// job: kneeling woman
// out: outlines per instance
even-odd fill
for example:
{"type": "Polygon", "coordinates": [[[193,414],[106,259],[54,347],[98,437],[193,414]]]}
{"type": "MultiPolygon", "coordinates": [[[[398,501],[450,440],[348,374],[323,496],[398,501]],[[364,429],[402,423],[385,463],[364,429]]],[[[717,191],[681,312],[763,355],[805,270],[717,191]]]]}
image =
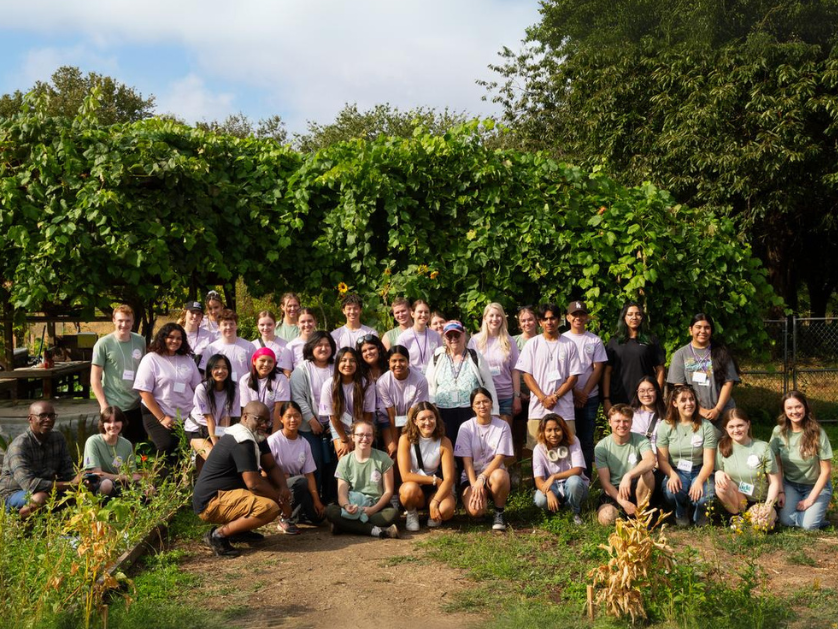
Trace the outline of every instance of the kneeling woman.
{"type": "Polygon", "coordinates": [[[99,478],[98,492],[107,495],[118,493],[119,486],[138,481],[143,477],[137,472],[132,443],[120,435],[129,422],[119,407],[109,406],[101,411],[98,424],[99,434],[89,437],[85,443],[83,461],[83,468],[86,473],[95,474],[99,478]]]}
{"type": "Polygon", "coordinates": [[[355,448],[339,460],[335,476],[338,480],[338,504],[331,504],[326,509],[326,516],[332,525],[332,534],[346,532],[382,538],[398,538],[399,534],[395,522],[398,517],[398,510],[389,505],[394,491],[393,461],[385,452],[371,448],[375,437],[375,429],[372,420],[362,419],[354,422],[350,431],[355,448]]]}
{"type": "Polygon", "coordinates": [[[742,409],[734,408],[726,412],[721,426],[723,433],[719,441],[716,459],[715,486],[716,496],[729,513],[735,515],[747,509],[754,524],[767,529],[773,528],[776,520],[776,513],[773,507],[781,491],[781,477],[773,454],[767,442],[753,439],[751,431],[751,421],[742,409]]]}
{"type": "Polygon", "coordinates": [[[471,406],[476,416],[461,425],[458,434],[455,447],[455,455],[463,458],[464,469],[461,480],[462,501],[469,515],[476,517],[484,515],[488,507],[488,500],[492,500],[494,507],[493,530],[505,531],[504,508],[510,489],[510,477],[504,465],[505,458],[514,455],[510,428],[508,423],[492,415],[493,400],[490,391],[483,387],[476,387],[471,394],[471,406]]]}
{"type": "Polygon", "coordinates": [[[456,505],[455,496],[453,492],[456,469],[452,444],[444,434],[444,426],[438,410],[431,402],[423,401],[413,406],[408,414],[407,424],[398,444],[398,464],[402,483],[399,492],[401,502],[407,510],[406,529],[411,532],[420,530],[418,509],[428,506],[429,512],[428,527],[436,527],[453,517],[456,505]]]}
{"type": "Polygon", "coordinates": [[[196,453],[196,467],[199,474],[211,450],[228,427],[237,422],[234,418],[240,417],[241,411],[238,388],[231,376],[231,363],[224,354],[215,354],[208,359],[205,380],[199,384],[194,393],[192,411],[185,422],[184,428],[191,447],[196,453]]]}
{"type": "Polygon", "coordinates": [[[536,505],[546,511],[557,512],[563,504],[569,505],[574,514],[574,523],[583,524],[580,515],[582,502],[587,498],[590,481],[585,474],[586,465],[579,441],[570,431],[564,419],[554,413],[549,413],[540,420],[537,436],[538,444],[533,452],[533,474],[537,489],[534,499],[536,505]]]}

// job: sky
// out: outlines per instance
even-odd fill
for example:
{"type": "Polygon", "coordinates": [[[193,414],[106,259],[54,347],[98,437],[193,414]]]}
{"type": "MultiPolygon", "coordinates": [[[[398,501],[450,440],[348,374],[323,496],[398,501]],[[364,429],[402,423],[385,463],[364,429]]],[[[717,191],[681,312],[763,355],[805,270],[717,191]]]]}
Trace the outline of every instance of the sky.
{"type": "Polygon", "coordinates": [[[221,120],[240,111],[255,121],[278,113],[292,133],[306,131],[306,122],[330,123],[346,103],[356,103],[362,111],[384,102],[403,110],[421,106],[485,116],[499,113],[495,104],[481,100],[487,91],[475,81],[496,78],[487,65],[500,61],[496,54],[505,46],[519,51],[526,27],[538,22],[538,0],[291,0],[257,1],[183,0],[132,2],[125,0],[29,0],[25,2],[0,1],[0,94],[29,89],[38,80],[46,81],[59,66],[68,65],[110,76],[156,99],[156,114],[171,113],[188,122],[221,120]]]}

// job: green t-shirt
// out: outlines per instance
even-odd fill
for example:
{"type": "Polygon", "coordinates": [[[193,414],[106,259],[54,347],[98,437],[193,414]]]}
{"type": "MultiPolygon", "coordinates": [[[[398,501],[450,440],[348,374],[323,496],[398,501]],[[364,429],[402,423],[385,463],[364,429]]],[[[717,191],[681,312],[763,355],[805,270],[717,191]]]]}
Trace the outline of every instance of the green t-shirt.
{"type": "Polygon", "coordinates": [[[106,443],[102,434],[97,434],[88,438],[85,444],[83,460],[83,466],[85,470],[99,469],[110,474],[119,474],[126,468],[132,471],[136,468],[132,444],[126,439],[120,436],[115,447],[106,443]]]}
{"type": "Polygon", "coordinates": [[[362,463],[357,461],[353,451],[339,460],[334,477],[345,481],[350,485],[350,490],[362,493],[370,497],[376,502],[380,499],[384,492],[384,485],[383,481],[384,473],[393,466],[393,460],[384,452],[373,449],[369,459],[362,463]]]}
{"type": "Polygon", "coordinates": [[[387,339],[391,348],[397,344],[397,340],[403,331],[400,327],[396,326],[386,332],[382,340],[387,339]]]}
{"type": "Polygon", "coordinates": [[[300,331],[298,325],[288,325],[283,323],[275,327],[275,334],[281,338],[289,342],[300,336],[300,331]]]}
{"type": "Polygon", "coordinates": [[[679,423],[673,426],[666,422],[660,422],[656,432],[656,442],[657,448],[668,448],[670,465],[677,468],[678,461],[683,460],[691,461],[694,470],[703,466],[703,456],[705,448],[715,450],[717,446],[717,439],[714,427],[708,420],[703,419],[697,431],[693,431],[693,423],[679,423]]]}
{"type": "Polygon", "coordinates": [[[124,342],[119,342],[112,332],[98,340],[93,348],[92,364],[103,368],[102,384],[108,403],[125,411],[137,408],[140,402],[139,393],[133,389],[134,379],[141,360],[146,350],[144,337],[132,332],[130,339],[124,342]]]}
{"type": "Polygon", "coordinates": [[[610,482],[615,487],[619,486],[623,476],[632,470],[641,460],[644,453],[652,450],[650,442],[642,435],[630,433],[629,441],[624,444],[618,444],[610,434],[599,441],[595,447],[594,457],[597,469],[608,468],[610,475],[610,482]]]}
{"type": "Polygon", "coordinates": [[[787,481],[808,485],[815,485],[820,474],[820,461],[831,461],[833,455],[832,448],[825,432],[821,427],[817,456],[811,456],[805,460],[801,455],[800,448],[803,431],[795,432],[788,430],[785,439],[782,434],[780,427],[776,426],[773,431],[770,442],[770,446],[775,455],[779,456],[782,463],[784,477],[787,481]]]}
{"type": "Polygon", "coordinates": [[[768,485],[767,475],[777,473],[778,469],[776,459],[767,442],[759,440],[753,440],[746,447],[733,442],[730,456],[724,458],[718,449],[716,455],[716,469],[725,472],[735,484],[744,483],[754,486],[754,490],[750,497],[757,501],[764,501],[767,495],[768,485]]]}

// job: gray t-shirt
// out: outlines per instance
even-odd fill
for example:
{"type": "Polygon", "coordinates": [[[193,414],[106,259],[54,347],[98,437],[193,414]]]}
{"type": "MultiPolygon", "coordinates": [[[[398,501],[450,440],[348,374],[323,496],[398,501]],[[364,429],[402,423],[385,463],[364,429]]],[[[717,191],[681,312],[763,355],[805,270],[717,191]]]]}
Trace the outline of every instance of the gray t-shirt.
{"type": "Polygon", "coordinates": [[[145,341],[143,337],[133,332],[127,341],[121,343],[112,332],[98,340],[94,346],[92,360],[92,364],[103,369],[102,383],[105,395],[109,404],[118,407],[124,411],[132,410],[138,407],[140,402],[140,397],[137,391],[133,389],[134,381],[139,365],[146,350],[145,341]]]}
{"type": "MultiPolygon", "coordinates": [[[[673,384],[689,384],[693,386],[700,406],[706,409],[713,409],[718,402],[720,389],[715,380],[713,366],[710,357],[710,348],[700,349],[693,348],[690,343],[679,349],[673,354],[667,377],[667,382],[673,384]]],[[[739,382],[740,380],[732,360],[725,365],[725,382],[739,382]]],[[[736,407],[732,395],[725,406],[723,411],[736,407]]]]}

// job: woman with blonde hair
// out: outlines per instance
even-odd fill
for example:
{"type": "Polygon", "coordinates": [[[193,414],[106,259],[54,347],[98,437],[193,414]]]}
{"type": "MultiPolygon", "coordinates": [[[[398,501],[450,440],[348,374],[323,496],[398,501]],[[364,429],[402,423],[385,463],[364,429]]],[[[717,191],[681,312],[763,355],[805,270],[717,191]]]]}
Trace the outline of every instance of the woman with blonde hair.
{"type": "Polygon", "coordinates": [[[481,331],[470,339],[467,347],[477,350],[487,362],[497,395],[500,417],[511,425],[512,417],[521,411],[521,375],[515,368],[519,355],[518,346],[514,339],[509,335],[507,317],[501,304],[494,302],[484,307],[481,331]]]}
{"type": "Polygon", "coordinates": [[[423,401],[412,407],[408,414],[407,423],[399,440],[397,460],[402,483],[399,492],[400,500],[407,510],[406,527],[407,531],[418,531],[420,527],[418,510],[427,506],[429,510],[428,528],[437,527],[454,516],[456,501],[453,491],[456,469],[452,443],[445,435],[444,424],[436,407],[431,402],[423,401]]]}

